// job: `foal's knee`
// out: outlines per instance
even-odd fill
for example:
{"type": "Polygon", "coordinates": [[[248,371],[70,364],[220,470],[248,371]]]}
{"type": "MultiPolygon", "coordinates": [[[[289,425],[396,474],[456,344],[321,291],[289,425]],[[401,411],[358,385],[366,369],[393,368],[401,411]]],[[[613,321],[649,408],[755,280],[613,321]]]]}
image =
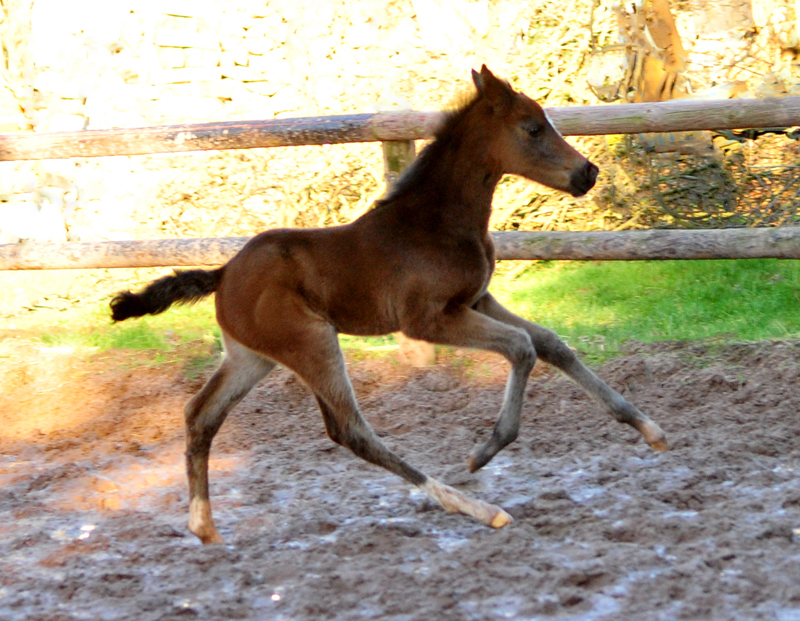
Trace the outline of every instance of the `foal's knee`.
{"type": "Polygon", "coordinates": [[[537,361],[537,349],[534,345],[530,336],[525,330],[517,329],[518,336],[515,340],[510,356],[512,362],[531,370],[537,361]]]}
{"type": "Polygon", "coordinates": [[[537,330],[534,336],[534,341],[537,352],[543,361],[559,368],[564,368],[569,366],[578,359],[573,350],[551,330],[537,326],[537,330]]]}
{"type": "Polygon", "coordinates": [[[342,428],[333,412],[318,395],[316,398],[321,412],[327,435],[334,442],[345,447],[345,435],[342,428]]]}

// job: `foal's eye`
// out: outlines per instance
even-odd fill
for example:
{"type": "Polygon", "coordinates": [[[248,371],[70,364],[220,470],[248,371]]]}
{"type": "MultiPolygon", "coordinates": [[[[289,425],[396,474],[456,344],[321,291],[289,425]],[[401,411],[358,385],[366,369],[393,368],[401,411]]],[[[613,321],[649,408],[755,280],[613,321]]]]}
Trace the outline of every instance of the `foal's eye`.
{"type": "Polygon", "coordinates": [[[544,129],[544,126],[529,126],[526,130],[530,137],[535,138],[541,135],[544,129]]]}

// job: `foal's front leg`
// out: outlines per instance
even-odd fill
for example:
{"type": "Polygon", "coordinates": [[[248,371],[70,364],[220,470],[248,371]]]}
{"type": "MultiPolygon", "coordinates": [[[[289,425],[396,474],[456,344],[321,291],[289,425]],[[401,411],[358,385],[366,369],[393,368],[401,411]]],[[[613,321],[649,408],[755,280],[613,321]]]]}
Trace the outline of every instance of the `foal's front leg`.
{"type": "Polygon", "coordinates": [[[639,431],[650,446],[657,450],[666,450],[668,446],[666,435],[656,423],[611,388],[579,360],[575,354],[554,332],[520,317],[512,313],[496,301],[494,297],[487,293],[474,307],[478,311],[503,323],[520,328],[526,331],[530,337],[539,358],[560,369],[585,389],[589,395],[607,408],[618,421],[630,425],[639,431]]]}
{"type": "Polygon", "coordinates": [[[425,323],[408,335],[437,343],[493,351],[503,355],[512,365],[508,379],[501,409],[490,439],[473,453],[468,462],[470,471],[474,472],[486,464],[501,450],[517,438],[526,382],[538,357],[527,331],[472,309],[465,308],[460,311],[438,317],[433,321],[425,323]]]}

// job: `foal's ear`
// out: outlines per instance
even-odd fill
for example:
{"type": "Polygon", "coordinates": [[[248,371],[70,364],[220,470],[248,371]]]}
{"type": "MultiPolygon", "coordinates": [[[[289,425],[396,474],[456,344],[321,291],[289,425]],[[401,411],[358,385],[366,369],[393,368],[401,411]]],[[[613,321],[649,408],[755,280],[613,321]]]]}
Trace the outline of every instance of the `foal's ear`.
{"type": "MultiPolygon", "coordinates": [[[[472,69],[471,73],[473,81],[479,93],[483,96],[484,87],[484,83],[481,74],[472,69]]],[[[485,68],[485,65],[482,67],[485,68]]]]}
{"type": "Polygon", "coordinates": [[[472,69],[472,77],[476,87],[482,97],[486,99],[492,108],[494,112],[502,116],[509,112],[513,104],[515,93],[508,83],[495,77],[493,73],[484,64],[481,69],[480,74],[472,69]]]}

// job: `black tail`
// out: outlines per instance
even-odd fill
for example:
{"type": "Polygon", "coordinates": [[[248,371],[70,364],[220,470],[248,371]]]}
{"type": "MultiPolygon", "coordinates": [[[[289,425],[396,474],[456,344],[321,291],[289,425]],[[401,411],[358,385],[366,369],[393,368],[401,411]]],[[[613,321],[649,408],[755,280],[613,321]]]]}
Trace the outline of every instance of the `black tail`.
{"type": "Polygon", "coordinates": [[[135,294],[129,291],[118,293],[110,302],[113,321],[122,321],[131,317],[139,317],[149,314],[155,315],[163,312],[176,303],[194,303],[214,292],[217,289],[225,267],[214,270],[197,270],[177,271],[172,275],[163,277],[149,284],[143,291],[135,294]]]}

